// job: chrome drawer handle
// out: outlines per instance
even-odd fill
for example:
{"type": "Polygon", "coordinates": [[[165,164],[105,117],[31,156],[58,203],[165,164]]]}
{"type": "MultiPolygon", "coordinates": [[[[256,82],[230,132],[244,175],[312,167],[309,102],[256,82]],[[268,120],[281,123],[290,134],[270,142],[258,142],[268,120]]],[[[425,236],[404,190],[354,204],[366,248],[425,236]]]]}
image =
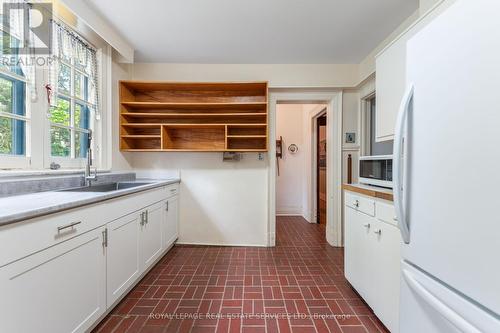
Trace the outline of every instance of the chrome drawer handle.
{"type": "Polygon", "coordinates": [[[369,224],[365,224],[364,227],[369,228],[372,226],[368,223],[369,224]]]}
{"type": "Polygon", "coordinates": [[[356,200],[354,204],[355,207],[359,208],[359,200],[356,200]]]}
{"type": "Polygon", "coordinates": [[[64,226],[60,226],[57,228],[58,232],[58,233],[62,231],[63,230],[74,227],[75,226],[82,223],[80,222],[82,221],[77,221],[79,222],[74,222],[64,226]]]}
{"type": "Polygon", "coordinates": [[[176,189],[170,189],[170,192],[176,192],[178,190],[176,189]]]}
{"type": "Polygon", "coordinates": [[[374,231],[374,233],[379,235],[380,236],[382,232],[381,229],[377,229],[379,230],[374,231]]]}

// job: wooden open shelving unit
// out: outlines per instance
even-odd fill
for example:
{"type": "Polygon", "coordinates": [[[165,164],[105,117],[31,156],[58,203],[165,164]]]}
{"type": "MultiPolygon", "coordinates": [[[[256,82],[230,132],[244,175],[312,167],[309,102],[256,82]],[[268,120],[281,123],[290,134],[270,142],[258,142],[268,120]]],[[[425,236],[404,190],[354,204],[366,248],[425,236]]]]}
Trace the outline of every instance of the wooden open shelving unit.
{"type": "Polygon", "coordinates": [[[268,82],[226,83],[147,82],[143,81],[120,81],[120,151],[166,152],[170,151],[231,152],[263,152],[268,150],[268,82]]]}

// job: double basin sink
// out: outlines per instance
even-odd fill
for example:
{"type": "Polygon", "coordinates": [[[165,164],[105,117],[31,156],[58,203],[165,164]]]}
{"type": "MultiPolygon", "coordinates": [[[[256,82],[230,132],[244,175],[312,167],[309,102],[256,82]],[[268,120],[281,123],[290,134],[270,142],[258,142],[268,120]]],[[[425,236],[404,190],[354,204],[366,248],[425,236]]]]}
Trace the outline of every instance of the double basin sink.
{"type": "Polygon", "coordinates": [[[82,187],[74,188],[60,190],[57,192],[109,192],[127,189],[147,185],[152,183],[142,182],[113,182],[115,183],[110,183],[94,185],[82,187]]]}

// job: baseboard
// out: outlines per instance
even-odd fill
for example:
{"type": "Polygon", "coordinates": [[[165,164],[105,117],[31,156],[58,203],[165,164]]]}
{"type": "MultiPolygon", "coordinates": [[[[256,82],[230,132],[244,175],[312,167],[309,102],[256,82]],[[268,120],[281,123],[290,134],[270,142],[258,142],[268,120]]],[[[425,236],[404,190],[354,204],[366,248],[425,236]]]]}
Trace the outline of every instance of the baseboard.
{"type": "Polygon", "coordinates": [[[276,216],[299,216],[303,217],[304,216],[300,213],[276,213],[276,216]]]}
{"type": "Polygon", "coordinates": [[[177,241],[176,244],[178,245],[182,245],[203,246],[208,246],[227,247],[268,247],[267,244],[243,244],[223,243],[202,242],[183,242],[177,241]]]}

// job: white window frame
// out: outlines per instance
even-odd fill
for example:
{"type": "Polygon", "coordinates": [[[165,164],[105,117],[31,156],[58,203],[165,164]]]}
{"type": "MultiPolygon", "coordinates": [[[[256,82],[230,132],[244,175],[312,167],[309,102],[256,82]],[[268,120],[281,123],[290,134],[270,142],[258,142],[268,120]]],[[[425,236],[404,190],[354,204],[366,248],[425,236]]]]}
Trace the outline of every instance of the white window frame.
{"type": "Polygon", "coordinates": [[[30,156],[31,150],[31,105],[28,98],[31,92],[29,86],[25,77],[4,69],[5,68],[0,68],[0,73],[7,77],[24,82],[25,96],[25,115],[23,116],[15,114],[0,112],[0,116],[8,118],[21,120],[25,122],[25,155],[18,155],[0,154],[1,164],[0,169],[9,169],[13,168],[20,169],[25,169],[30,168],[31,160],[30,156]]]}
{"type": "MultiPolygon", "coordinates": [[[[58,96],[70,101],[70,127],[62,124],[52,123],[48,117],[45,131],[47,139],[44,168],[50,168],[51,163],[59,164],[63,168],[84,168],[87,158],[79,158],[75,157],[75,132],[85,133],[89,133],[89,130],[94,131],[95,125],[95,113],[91,112],[93,105],[87,101],[77,97],[74,93],[75,72],[87,77],[90,80],[89,76],[79,69],[74,63],[74,58],[69,62],[58,57],[57,62],[58,62],[57,67],[61,64],[69,67],[71,72],[70,77],[70,95],[62,91],[58,91],[58,96]],[[51,127],[56,127],[70,130],[70,156],[66,157],[56,156],[51,156],[51,138],[50,133],[51,127]],[[74,126],[74,114],[76,104],[85,105],[89,108],[89,129],[85,130],[78,127],[74,126]]],[[[95,142],[93,142],[91,146],[95,146],[95,142]]]]}
{"type": "MultiPolygon", "coordinates": [[[[49,169],[52,162],[60,164],[62,169],[58,172],[64,172],[64,169],[71,169],[75,171],[83,171],[87,158],[51,157],[50,130],[51,124],[48,114],[49,105],[47,99],[45,86],[48,82],[49,72],[48,67],[37,67],[35,85],[38,95],[36,101],[31,101],[32,92],[25,78],[0,67],[0,71],[3,75],[17,79],[26,83],[25,90],[25,116],[8,114],[9,117],[22,118],[25,122],[25,155],[8,155],[0,154],[0,175],[27,174],[45,172],[49,169]]],[[[95,118],[95,112],[90,111],[89,127],[93,132],[92,148],[94,153],[93,160],[93,166],[101,169],[109,169],[110,159],[111,137],[103,132],[111,128],[111,114],[106,115],[98,122],[95,118]]],[[[96,108],[102,110],[103,101],[111,102],[111,96],[104,95],[110,91],[111,77],[111,49],[108,45],[98,49],[96,54],[98,65],[98,90],[101,97],[96,108]]],[[[92,104],[75,97],[71,101],[88,105],[92,104]]],[[[60,94],[67,98],[72,96],[60,94]]],[[[74,112],[74,105],[72,105],[72,112],[74,112]]],[[[58,171],[50,171],[56,173],[58,171]]]]}

